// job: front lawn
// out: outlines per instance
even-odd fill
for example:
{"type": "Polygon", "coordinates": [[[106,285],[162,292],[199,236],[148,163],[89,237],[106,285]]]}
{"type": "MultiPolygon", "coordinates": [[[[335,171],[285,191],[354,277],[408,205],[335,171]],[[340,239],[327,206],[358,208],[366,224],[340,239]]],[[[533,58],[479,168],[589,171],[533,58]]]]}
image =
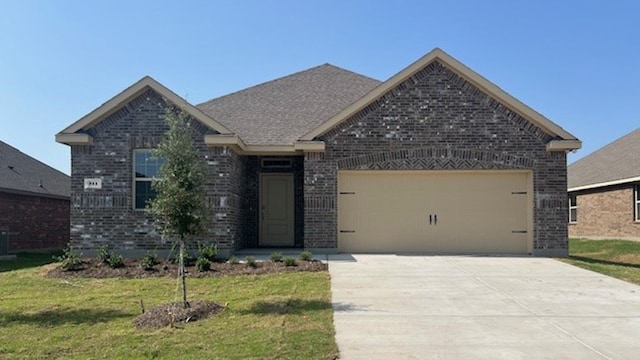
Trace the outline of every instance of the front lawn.
{"type": "Polygon", "coordinates": [[[0,359],[29,358],[89,358],[244,359],[328,359],[336,357],[337,353],[333,329],[329,274],[325,272],[304,272],[187,279],[190,299],[210,301],[228,305],[224,311],[208,319],[155,330],[137,330],[132,322],[141,312],[140,300],[149,308],[180,299],[176,295],[177,281],[173,278],[122,279],[48,278],[43,275],[49,265],[41,267],[19,266],[20,259],[11,267],[19,270],[8,270],[8,265],[4,263],[0,278],[1,293],[0,298],[0,359]]]}
{"type": "Polygon", "coordinates": [[[570,239],[569,244],[569,257],[562,260],[573,265],[614,277],[640,285],[640,242],[617,240],[598,240],[570,239]]]}

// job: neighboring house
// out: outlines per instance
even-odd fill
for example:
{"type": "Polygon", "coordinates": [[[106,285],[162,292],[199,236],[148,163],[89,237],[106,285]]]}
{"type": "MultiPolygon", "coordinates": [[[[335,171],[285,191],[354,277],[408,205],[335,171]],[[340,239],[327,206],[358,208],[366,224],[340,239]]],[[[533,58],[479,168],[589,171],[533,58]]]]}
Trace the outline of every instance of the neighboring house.
{"type": "Polygon", "coordinates": [[[640,240],[640,128],[634,131],[575,162],[568,167],[568,189],[570,202],[569,219],[569,237],[602,238],[612,238],[636,240],[640,240]]]}
{"type": "Polygon", "coordinates": [[[149,157],[149,151],[160,143],[167,127],[162,117],[168,105],[183,107],[193,118],[193,140],[208,165],[210,179],[205,191],[212,210],[206,238],[217,241],[223,252],[256,247],[302,247],[316,251],[458,253],[510,253],[548,256],[567,255],[566,152],[580,147],[581,141],[437,48],[383,83],[328,64],[319,66],[193,106],[148,76],[142,79],[55,136],[57,141],[71,146],[72,170],[71,246],[87,250],[109,243],[113,248],[140,253],[148,249],[168,249],[171,245],[158,237],[152,218],[142,209],[150,195],[150,180],[157,172],[158,162],[149,157]]]}
{"type": "Polygon", "coordinates": [[[66,246],[69,240],[70,222],[70,177],[25,154],[5,143],[0,141],[0,255],[22,251],[60,249],[66,246]]]}

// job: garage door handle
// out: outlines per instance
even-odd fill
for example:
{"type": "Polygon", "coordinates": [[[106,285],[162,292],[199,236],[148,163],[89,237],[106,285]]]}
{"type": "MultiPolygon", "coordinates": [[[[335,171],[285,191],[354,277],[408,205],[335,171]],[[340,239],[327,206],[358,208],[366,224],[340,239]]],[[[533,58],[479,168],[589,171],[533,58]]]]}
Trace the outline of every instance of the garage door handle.
{"type": "Polygon", "coordinates": [[[431,226],[432,222],[432,216],[430,213],[429,218],[429,223],[431,226]]]}
{"type": "Polygon", "coordinates": [[[435,214],[434,217],[434,225],[437,225],[437,220],[438,222],[437,215],[438,214],[435,214]]]}

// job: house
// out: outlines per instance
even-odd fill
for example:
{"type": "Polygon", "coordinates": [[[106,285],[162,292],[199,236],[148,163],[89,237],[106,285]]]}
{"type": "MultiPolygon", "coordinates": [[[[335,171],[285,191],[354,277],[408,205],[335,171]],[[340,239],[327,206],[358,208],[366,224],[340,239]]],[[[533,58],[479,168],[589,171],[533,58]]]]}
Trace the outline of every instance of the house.
{"type": "Polygon", "coordinates": [[[70,177],[25,154],[0,140],[0,255],[24,251],[60,249],[65,247],[69,240],[70,222],[70,177]]]}
{"type": "Polygon", "coordinates": [[[568,189],[570,205],[569,216],[569,236],[584,238],[610,238],[636,240],[640,240],[640,128],[639,128],[568,166],[568,189]]]}
{"type": "Polygon", "coordinates": [[[151,195],[149,184],[159,165],[148,152],[160,142],[167,128],[162,118],[167,106],[179,105],[193,117],[194,143],[208,164],[210,182],[205,186],[212,215],[206,238],[216,241],[225,254],[241,248],[268,247],[296,247],[325,252],[510,253],[548,256],[567,255],[566,152],[582,146],[578,139],[437,48],[384,82],[325,64],[193,106],[150,77],[145,77],[56,135],[56,141],[71,146],[72,172],[71,246],[90,251],[105,243],[129,253],[170,248],[171,244],[158,236],[153,221],[142,208],[151,195]]]}

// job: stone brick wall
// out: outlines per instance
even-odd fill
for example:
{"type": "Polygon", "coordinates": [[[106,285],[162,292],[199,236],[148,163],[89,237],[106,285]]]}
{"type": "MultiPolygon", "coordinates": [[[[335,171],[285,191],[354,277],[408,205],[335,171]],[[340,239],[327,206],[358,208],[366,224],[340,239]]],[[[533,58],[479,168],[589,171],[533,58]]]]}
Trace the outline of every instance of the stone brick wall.
{"type": "Polygon", "coordinates": [[[545,144],[553,138],[436,61],[434,62],[346,121],[319,138],[326,143],[326,153],[309,153],[305,155],[305,248],[337,248],[337,213],[336,209],[337,171],[345,169],[400,170],[446,170],[529,169],[533,171],[534,191],[534,252],[539,255],[567,255],[567,234],[566,155],[562,152],[547,153],[545,144]]]}
{"type": "Polygon", "coordinates": [[[69,199],[50,198],[0,192],[0,230],[8,230],[9,240],[8,252],[16,252],[30,250],[59,249],[65,248],[69,240],[69,199]]]}
{"type": "Polygon", "coordinates": [[[569,236],[575,238],[583,237],[588,238],[599,238],[640,240],[640,222],[635,222],[634,215],[634,188],[633,184],[620,185],[577,192],[577,222],[569,224],[569,236]]]}
{"type": "MultiPolygon", "coordinates": [[[[135,149],[153,148],[159,144],[168,128],[163,118],[167,104],[161,96],[150,89],[87,131],[93,136],[92,146],[72,146],[71,215],[71,246],[89,253],[105,243],[115,250],[169,250],[173,243],[161,237],[152,218],[142,210],[135,210],[133,204],[133,153],[135,149]],[[102,178],[102,189],[84,189],[84,178],[102,178]]],[[[227,147],[207,148],[204,142],[204,135],[215,133],[198,122],[193,120],[192,127],[194,144],[206,162],[210,181],[205,187],[207,203],[211,208],[208,231],[200,240],[216,240],[222,249],[230,249],[238,246],[236,240],[241,232],[240,220],[243,189],[241,158],[227,147]]]]}

